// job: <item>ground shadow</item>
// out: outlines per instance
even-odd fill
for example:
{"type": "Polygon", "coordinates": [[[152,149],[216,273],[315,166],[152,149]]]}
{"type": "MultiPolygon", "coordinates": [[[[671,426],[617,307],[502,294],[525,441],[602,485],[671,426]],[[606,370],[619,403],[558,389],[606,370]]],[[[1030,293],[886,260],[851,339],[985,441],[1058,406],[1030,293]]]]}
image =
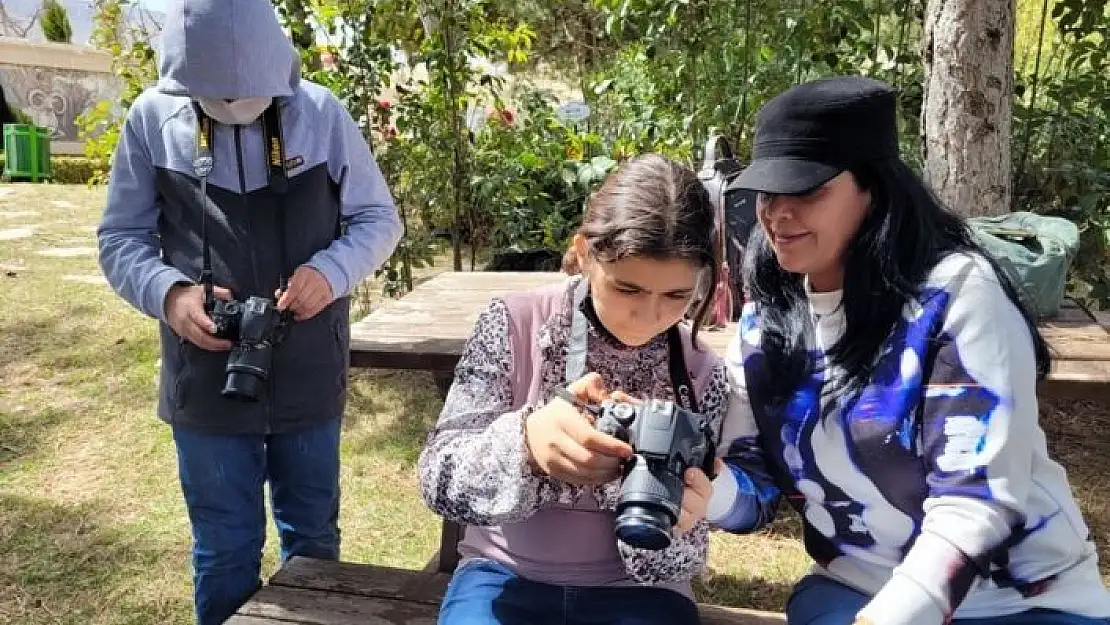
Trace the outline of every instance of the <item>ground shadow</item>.
{"type": "Polygon", "coordinates": [[[1088,401],[1056,400],[1042,403],[1040,421],[1047,437],[1050,456],[1066,469],[1069,481],[1097,547],[1103,579],[1110,583],[1110,496],[1106,494],[1107,478],[1110,473],[1110,406],[1088,401]]]}
{"type": "Polygon", "coordinates": [[[693,585],[696,598],[699,602],[724,606],[778,612],[783,611],[792,589],[794,585],[775,580],[771,580],[755,577],[742,577],[731,574],[722,574],[710,573],[696,578],[693,585]]]}
{"type": "MultiPolygon", "coordinates": [[[[125,375],[135,367],[151,367],[158,357],[158,343],[146,333],[132,332],[130,336],[111,336],[93,333],[85,321],[105,313],[96,306],[78,303],[56,311],[29,319],[18,317],[0,322],[0,380],[4,381],[0,401],[0,469],[32,455],[48,442],[49,434],[67,422],[83,416],[89,402],[118,402],[99,393],[85,395],[81,385],[103,386],[106,378],[125,375]],[[62,392],[50,393],[49,389],[57,387],[62,392]]],[[[126,389],[126,392],[147,392],[152,413],[156,396],[156,390],[152,387],[145,389],[126,389]]]]}
{"type": "MultiPolygon", "coordinates": [[[[152,583],[153,572],[165,568],[167,552],[136,529],[133,534],[107,521],[112,516],[108,510],[93,504],[60,505],[28,496],[0,494],[0,552],[4,566],[0,567],[0,615],[5,615],[5,622],[33,624],[89,624],[186,623],[191,615],[191,601],[186,587],[176,596],[165,588],[165,581],[152,583]]],[[[181,558],[181,571],[188,571],[188,558],[181,558]]]]}
{"type": "Polygon", "coordinates": [[[415,371],[371,370],[352,370],[345,429],[351,449],[357,453],[384,453],[410,466],[415,464],[428,432],[433,427],[443,406],[430,373],[415,371]]]}

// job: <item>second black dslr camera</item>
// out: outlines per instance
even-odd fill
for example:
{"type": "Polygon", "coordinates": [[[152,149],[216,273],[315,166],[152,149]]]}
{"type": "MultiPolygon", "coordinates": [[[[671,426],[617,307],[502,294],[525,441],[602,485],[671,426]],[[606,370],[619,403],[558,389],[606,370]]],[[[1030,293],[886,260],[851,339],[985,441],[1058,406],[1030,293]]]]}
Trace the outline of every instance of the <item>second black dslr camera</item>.
{"type": "Polygon", "coordinates": [[[713,430],[704,416],[684,409],[670,401],[651,399],[641,404],[607,401],[598,406],[584,405],[561,388],[559,395],[596,416],[595,428],[630,444],[635,454],[623,465],[620,496],[616,508],[617,515],[615,531],[620,540],[633,547],[654,550],[664,549],[671,544],[671,531],[679,516],[684,488],[684,474],[687,468],[698,467],[712,480],[716,453],[713,430]]]}
{"type": "Polygon", "coordinates": [[[291,318],[291,313],[278,311],[274,299],[252,296],[243,302],[217,300],[211,305],[209,314],[216,326],[216,336],[236,343],[229,355],[225,371],[227,376],[221,396],[242,401],[257,401],[271,370],[274,347],[281,342],[291,318]]]}

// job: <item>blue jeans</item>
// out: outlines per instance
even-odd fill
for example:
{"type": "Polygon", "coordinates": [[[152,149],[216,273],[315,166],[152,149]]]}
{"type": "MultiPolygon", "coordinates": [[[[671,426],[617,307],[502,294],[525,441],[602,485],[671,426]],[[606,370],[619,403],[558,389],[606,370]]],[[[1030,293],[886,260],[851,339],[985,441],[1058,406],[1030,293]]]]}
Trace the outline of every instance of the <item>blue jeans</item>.
{"type": "MultiPolygon", "coordinates": [[[[856,614],[870,601],[868,596],[833,580],[817,575],[811,575],[804,578],[797,584],[787,605],[787,625],[852,625],[856,614]]],[[[954,619],[951,625],[1110,625],[1110,620],[1084,617],[1051,610],[1036,609],[1013,615],[979,619],[954,619]]]]}
{"type": "Polygon", "coordinates": [[[281,561],[295,554],[333,560],[339,557],[339,455],[340,419],[294,432],[272,435],[211,436],[180,428],[172,430],[177,450],[179,477],[193,533],[192,559],[196,621],[198,625],[216,625],[229,618],[260,586],[260,567],[266,531],[264,483],[269,481],[274,522],[279,532],[281,561]]]}
{"type": "Polygon", "coordinates": [[[643,587],[598,587],[556,586],[523,579],[501,564],[486,560],[473,560],[462,565],[454,574],[442,603],[438,625],[695,625],[699,622],[696,606],[690,599],[672,590],[643,587]]]}

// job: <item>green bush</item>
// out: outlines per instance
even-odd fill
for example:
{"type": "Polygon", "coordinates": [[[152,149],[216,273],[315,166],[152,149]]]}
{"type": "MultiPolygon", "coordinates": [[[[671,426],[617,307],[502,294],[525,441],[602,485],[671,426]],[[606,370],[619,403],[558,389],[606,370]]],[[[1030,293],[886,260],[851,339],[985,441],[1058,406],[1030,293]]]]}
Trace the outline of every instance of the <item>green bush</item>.
{"type": "Polygon", "coordinates": [[[94,176],[95,170],[93,164],[88,158],[81,156],[53,156],[51,163],[54,182],[61,184],[86,184],[94,176]]]}
{"type": "Polygon", "coordinates": [[[43,12],[41,18],[41,29],[46,39],[52,42],[71,43],[73,31],[66,9],[56,0],[44,0],[43,5],[43,12]]]}
{"type": "Polygon", "coordinates": [[[515,99],[515,112],[495,114],[475,134],[473,144],[472,201],[476,210],[473,241],[499,249],[542,247],[564,249],[581,220],[585,200],[617,163],[609,156],[610,150],[596,134],[581,131],[556,116],[553,96],[538,90],[523,87],[515,99]]]}
{"type": "MultiPolygon", "coordinates": [[[[87,184],[96,172],[93,164],[87,157],[79,156],[51,155],[52,182],[59,184],[87,184]]],[[[0,171],[6,164],[6,156],[0,152],[0,171]]]]}

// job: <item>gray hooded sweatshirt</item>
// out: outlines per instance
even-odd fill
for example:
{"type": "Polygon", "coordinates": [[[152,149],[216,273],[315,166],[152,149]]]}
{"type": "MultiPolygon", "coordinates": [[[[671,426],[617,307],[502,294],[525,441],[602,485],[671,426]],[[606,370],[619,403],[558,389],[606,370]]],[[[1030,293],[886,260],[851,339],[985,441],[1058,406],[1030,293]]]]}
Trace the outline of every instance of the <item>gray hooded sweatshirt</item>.
{"type": "Polygon", "coordinates": [[[329,90],[301,78],[298,56],[281,29],[268,0],[174,0],[166,16],[160,63],[160,81],[137,98],[128,112],[114,156],[106,208],[98,232],[100,266],[114,290],[134,307],[160,321],[162,356],[158,415],[168,423],[219,434],[276,433],[339,417],[345,409],[349,342],[349,292],[387,259],[403,234],[392,196],[354,120],[329,90]],[[275,348],[271,374],[259,402],[247,403],[221,397],[228,352],[207,352],[178,337],[166,324],[165,299],[173,284],[197,284],[202,264],[200,187],[193,165],[198,125],[191,98],[274,98],[279,108],[285,147],[288,190],[283,196],[270,191],[261,119],[240,127],[214,123],[213,142],[214,168],[208,178],[207,223],[215,285],[228,287],[239,301],[253,295],[272,298],[283,270],[286,277],[302,263],[319,270],[337,299],[312,319],[292,324],[285,341],[275,348]],[[280,230],[279,209],[284,213],[284,233],[280,230]],[[284,244],[286,267],[279,265],[284,244]]]}

